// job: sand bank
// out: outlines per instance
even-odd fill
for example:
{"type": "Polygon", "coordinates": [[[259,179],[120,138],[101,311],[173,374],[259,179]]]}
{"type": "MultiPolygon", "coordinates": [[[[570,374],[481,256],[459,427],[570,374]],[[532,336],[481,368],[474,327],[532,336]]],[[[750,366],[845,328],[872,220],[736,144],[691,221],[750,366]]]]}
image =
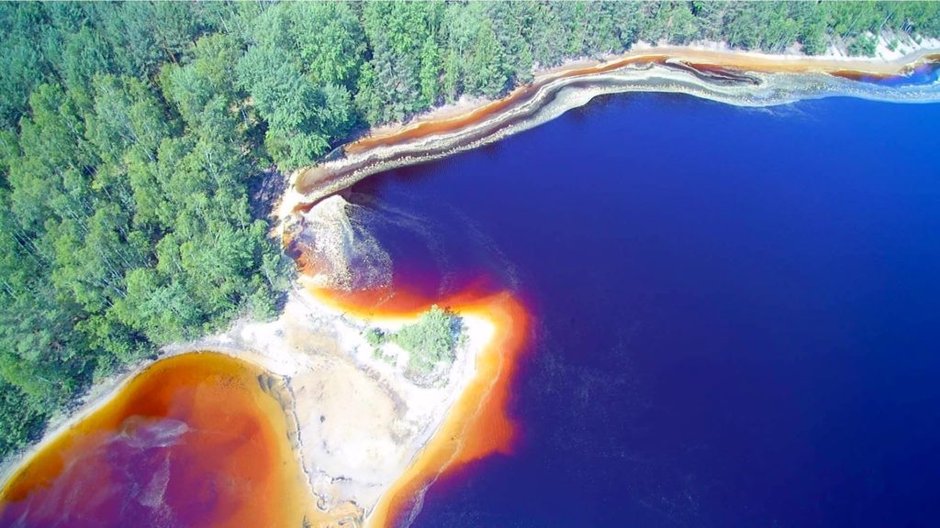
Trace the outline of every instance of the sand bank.
{"type": "MultiPolygon", "coordinates": [[[[223,334],[188,344],[179,350],[211,347],[256,362],[269,370],[287,377],[287,384],[293,396],[292,412],[297,424],[297,450],[319,507],[332,520],[360,526],[380,504],[388,504],[389,491],[400,481],[446,421],[462,419],[450,411],[469,388],[491,373],[479,359],[492,350],[502,323],[484,309],[465,310],[463,306],[450,306],[460,314],[468,338],[440,386],[420,386],[404,376],[402,358],[392,363],[377,357],[363,336],[364,329],[375,326],[391,331],[415,320],[418,313],[377,313],[345,306],[323,291],[312,287],[293,291],[282,316],[276,321],[262,324],[246,322],[223,334]]],[[[308,284],[311,280],[301,277],[300,284],[308,284]]]]}
{"type": "Polygon", "coordinates": [[[528,315],[523,306],[506,291],[473,300],[458,301],[458,310],[465,316],[486,320],[493,332],[489,341],[475,356],[475,371],[451,406],[434,434],[382,496],[367,518],[367,525],[376,528],[397,525],[411,520],[420,510],[424,493],[433,482],[447,472],[490,455],[511,453],[519,432],[509,413],[510,387],[528,332],[528,315]]]}
{"type": "Polygon", "coordinates": [[[503,100],[531,86],[566,77],[581,77],[613,70],[636,62],[672,60],[749,71],[772,73],[782,72],[799,73],[830,73],[842,71],[887,75],[898,74],[927,55],[940,54],[940,40],[925,42],[934,46],[911,50],[906,54],[892,53],[891,58],[848,57],[834,49],[826,54],[815,56],[796,54],[771,54],[731,50],[720,43],[712,43],[695,46],[655,46],[641,42],[625,54],[605,56],[601,59],[584,59],[572,60],[559,67],[544,70],[535,74],[533,82],[517,89],[505,98],[493,102],[482,98],[464,98],[457,103],[433,109],[405,123],[393,123],[374,128],[363,137],[343,147],[347,154],[359,153],[376,146],[392,144],[414,138],[416,133],[438,132],[488,114],[503,100]]]}

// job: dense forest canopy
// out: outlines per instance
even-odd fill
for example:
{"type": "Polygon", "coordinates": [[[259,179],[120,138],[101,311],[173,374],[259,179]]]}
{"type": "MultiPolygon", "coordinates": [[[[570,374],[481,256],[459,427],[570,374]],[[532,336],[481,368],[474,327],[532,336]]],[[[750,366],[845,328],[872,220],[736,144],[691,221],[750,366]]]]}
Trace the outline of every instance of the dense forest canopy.
{"type": "Polygon", "coordinates": [[[852,53],[872,53],[875,35],[887,31],[918,36],[940,36],[940,3],[721,2],[631,2],[220,3],[170,2],[0,4],[0,307],[0,459],[34,439],[49,416],[66,406],[95,379],[154,353],[159,346],[218,330],[240,315],[267,317],[276,313],[279,295],[288,287],[290,270],[276,243],[270,240],[264,210],[251,198],[266,179],[312,162],[349,136],[374,124],[403,118],[466,94],[494,97],[532,78],[533,68],[559,65],[564,59],[625,51],[637,41],[684,43],[700,39],[724,40],[736,48],[780,51],[798,42],[810,54],[825,52],[833,38],[844,39],[852,53]]]}

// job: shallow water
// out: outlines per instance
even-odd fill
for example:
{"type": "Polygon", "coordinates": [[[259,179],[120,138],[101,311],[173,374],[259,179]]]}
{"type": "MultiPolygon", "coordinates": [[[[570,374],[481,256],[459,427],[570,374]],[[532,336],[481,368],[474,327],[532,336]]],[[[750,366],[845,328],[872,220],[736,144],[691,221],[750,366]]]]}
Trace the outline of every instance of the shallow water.
{"type": "Polygon", "coordinates": [[[287,437],[290,429],[276,392],[277,381],[247,363],[217,353],[193,353],[170,358],[152,365],[110,401],[42,451],[5,489],[0,504],[0,527],[102,527],[147,526],[160,527],[249,526],[300,527],[311,501],[287,437]]]}
{"type": "Polygon", "coordinates": [[[936,85],[940,80],[940,61],[934,59],[918,65],[903,74],[895,75],[870,75],[855,73],[857,74],[842,74],[843,77],[860,81],[889,87],[924,86],[936,85]]]}
{"type": "Polygon", "coordinates": [[[744,109],[680,96],[630,95],[603,99],[545,125],[484,148],[366,180],[355,187],[350,200],[383,213],[372,231],[392,259],[396,285],[432,298],[468,288],[510,290],[530,309],[536,331],[509,400],[509,413],[518,421],[521,439],[511,455],[490,457],[451,473],[428,490],[413,526],[929,526],[940,516],[933,477],[940,473],[940,354],[940,170],[940,104],[903,105],[839,98],[803,102],[770,109],[744,109]]]}

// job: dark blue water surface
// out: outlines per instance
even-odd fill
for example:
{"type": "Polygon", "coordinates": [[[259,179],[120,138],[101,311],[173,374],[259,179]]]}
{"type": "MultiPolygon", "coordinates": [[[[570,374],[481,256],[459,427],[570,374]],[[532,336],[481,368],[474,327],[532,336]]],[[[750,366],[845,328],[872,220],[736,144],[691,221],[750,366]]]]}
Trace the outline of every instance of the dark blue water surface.
{"type": "Polygon", "coordinates": [[[515,290],[532,311],[536,331],[515,386],[511,410],[524,434],[514,455],[485,459],[438,482],[428,492],[414,527],[688,526],[697,527],[938,526],[940,519],[940,105],[900,105],[836,98],[769,109],[743,109],[681,96],[631,95],[603,99],[545,125],[483,149],[375,177],[359,185],[353,198],[399,223],[375,227],[381,242],[392,254],[398,279],[446,294],[482,272],[494,286],[515,290]]]}

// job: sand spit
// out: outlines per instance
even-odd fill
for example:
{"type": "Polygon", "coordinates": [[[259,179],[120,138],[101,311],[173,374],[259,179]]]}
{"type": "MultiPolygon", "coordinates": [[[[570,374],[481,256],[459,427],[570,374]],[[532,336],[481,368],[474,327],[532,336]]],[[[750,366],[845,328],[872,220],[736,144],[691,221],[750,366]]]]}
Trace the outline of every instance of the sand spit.
{"type": "Polygon", "coordinates": [[[464,317],[475,316],[487,320],[495,331],[484,348],[478,351],[475,360],[476,372],[451,406],[439,427],[406,469],[381,498],[367,517],[367,526],[374,528],[410,524],[421,508],[425,491],[441,475],[479,459],[496,454],[510,454],[514,447],[519,431],[509,412],[511,385],[528,337],[529,317],[525,307],[509,293],[503,292],[463,301],[454,299],[464,317]]]}
{"type": "Polygon", "coordinates": [[[923,63],[940,60],[940,49],[923,49],[891,60],[847,58],[831,55],[818,58],[799,55],[773,55],[688,47],[639,47],[629,53],[600,62],[578,62],[539,74],[531,84],[518,88],[501,100],[439,110],[405,125],[383,127],[343,147],[344,156],[295,172],[279,207],[279,218],[289,231],[296,213],[370,175],[400,167],[439,158],[487,144],[546,122],[601,95],[628,92],[652,92],[683,93],[730,104],[755,107],[777,105],[804,99],[838,95],[903,102],[924,102],[940,100],[940,91],[931,86],[886,87],[854,80],[861,75],[880,76],[902,74],[923,63]]]}
{"type": "MultiPolygon", "coordinates": [[[[404,376],[402,365],[407,358],[401,356],[393,363],[377,357],[361,333],[373,325],[392,331],[416,318],[412,316],[379,317],[360,314],[352,315],[300,286],[291,292],[282,315],[275,321],[265,323],[242,321],[226,332],[192,342],[165,348],[162,358],[208,349],[252,362],[284,380],[287,392],[282,403],[295,428],[290,438],[318,504],[310,526],[362,526],[381,498],[402,476],[442,424],[452,407],[477,376],[476,358],[494,337],[494,327],[482,310],[461,315],[467,337],[449,371],[437,386],[419,386],[404,376]]],[[[95,412],[132,379],[149,368],[151,363],[96,391],[97,395],[30,452],[36,453],[74,425],[95,412]]],[[[407,354],[400,350],[383,350],[387,354],[407,354]]]]}
{"type": "MultiPolygon", "coordinates": [[[[380,317],[348,314],[307,289],[292,291],[282,316],[270,323],[243,322],[227,332],[176,348],[171,353],[208,349],[222,351],[255,362],[271,372],[285,377],[292,396],[292,412],[297,424],[296,447],[319,507],[330,521],[358,526],[407,468],[443,422],[449,410],[476,374],[475,358],[489,343],[494,333],[493,325],[481,314],[461,314],[468,339],[458,351],[455,362],[439,386],[426,387],[415,384],[403,375],[403,351],[385,350],[388,355],[400,353],[395,363],[378,358],[363,336],[363,331],[372,325],[393,331],[415,317],[380,317]]],[[[310,281],[301,277],[301,285],[310,281]]]]}

